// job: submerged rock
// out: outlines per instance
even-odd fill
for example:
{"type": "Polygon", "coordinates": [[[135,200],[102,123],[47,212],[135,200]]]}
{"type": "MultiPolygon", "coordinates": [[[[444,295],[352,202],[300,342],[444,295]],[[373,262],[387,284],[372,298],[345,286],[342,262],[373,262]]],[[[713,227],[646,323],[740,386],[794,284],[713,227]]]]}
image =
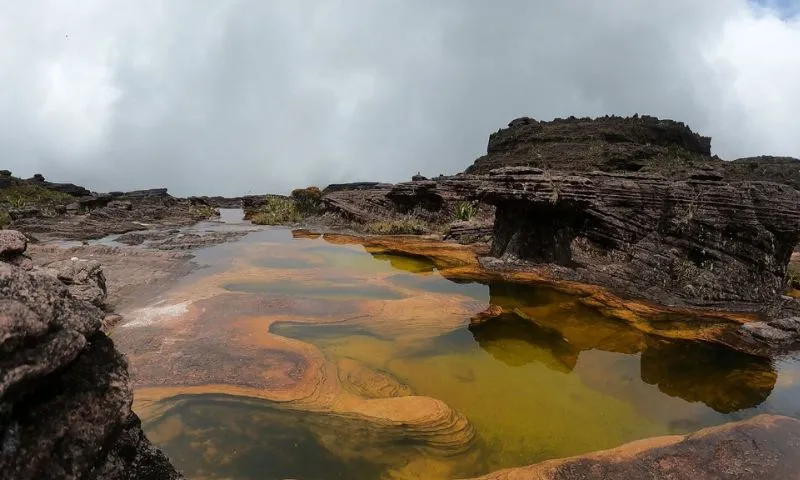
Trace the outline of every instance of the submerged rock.
{"type": "Polygon", "coordinates": [[[800,468],[800,457],[796,454],[800,446],[800,421],[787,417],[768,415],[761,415],[752,419],[705,429],[689,435],[657,437],[629,443],[613,449],[564,459],[552,460],[525,467],[504,470],[480,477],[479,480],[524,480],[533,479],[546,480],[630,478],[665,478],[676,479],[725,478],[769,480],[795,479],[800,468]]]}
{"type": "MultiPolygon", "coordinates": [[[[163,454],[152,446],[143,435],[138,418],[131,410],[132,394],[126,362],[108,337],[100,331],[105,313],[91,303],[73,296],[57,275],[37,270],[27,271],[5,262],[0,262],[0,417],[0,470],[3,478],[24,479],[67,479],[90,478],[117,479],[175,479],[180,477],[163,454]]],[[[69,278],[92,277],[92,268],[75,271],[69,278]]],[[[4,232],[3,237],[18,237],[14,233],[4,232]]],[[[8,253],[9,242],[2,242],[8,253]]]]}

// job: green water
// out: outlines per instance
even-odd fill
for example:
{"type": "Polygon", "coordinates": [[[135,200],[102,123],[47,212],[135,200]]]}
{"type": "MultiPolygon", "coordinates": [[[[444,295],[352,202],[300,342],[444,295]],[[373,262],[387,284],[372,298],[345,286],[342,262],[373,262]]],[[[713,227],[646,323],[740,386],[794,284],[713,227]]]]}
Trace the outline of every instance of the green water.
{"type": "MultiPolygon", "coordinates": [[[[277,280],[226,284],[226,289],[247,294],[273,294],[335,302],[358,300],[387,302],[384,310],[392,314],[395,302],[426,293],[452,295],[477,304],[476,312],[490,304],[503,307],[507,314],[491,322],[468,328],[469,314],[451,328],[429,336],[420,336],[414,313],[397,307],[397,315],[372,322],[325,324],[275,323],[270,332],[315,344],[331,362],[348,358],[390,375],[410,387],[414,394],[438,398],[467,417],[477,432],[469,451],[444,460],[457,466],[452,470],[400,475],[405,466],[429,458],[432,454],[400,438],[388,438],[355,420],[331,415],[286,411],[265,402],[215,396],[194,396],[165,401],[166,413],[146,422],[146,431],[188,475],[205,478],[324,479],[447,478],[485,474],[490,471],[617,446],[625,442],[658,435],[684,433],[765,412],[800,416],[800,360],[792,357],[773,362],[700,343],[670,341],[646,335],[622,322],[605,317],[569,296],[550,289],[510,284],[454,283],[439,275],[433,265],[423,259],[388,255],[373,256],[352,246],[340,247],[316,240],[285,238],[280,244],[287,258],[307,260],[274,263],[282,251],[273,245],[256,263],[267,269],[318,269],[320,280],[277,280]]],[[[206,258],[224,263],[224,255],[209,251],[206,258]]],[[[443,320],[455,315],[443,305],[440,314],[443,320]]],[[[258,235],[242,243],[258,244],[258,235]]]]}

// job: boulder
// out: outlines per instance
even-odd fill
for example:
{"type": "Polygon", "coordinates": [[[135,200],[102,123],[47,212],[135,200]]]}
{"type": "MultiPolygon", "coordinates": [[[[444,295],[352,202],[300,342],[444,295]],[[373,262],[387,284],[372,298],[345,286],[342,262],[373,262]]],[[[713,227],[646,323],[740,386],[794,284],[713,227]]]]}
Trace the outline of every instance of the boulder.
{"type": "Polygon", "coordinates": [[[14,220],[18,220],[38,217],[42,214],[40,208],[32,207],[15,208],[9,209],[8,212],[9,216],[14,220]]]}
{"type": "Polygon", "coordinates": [[[57,277],[67,288],[71,295],[81,300],[86,301],[98,307],[104,307],[107,295],[106,280],[99,262],[92,260],[83,260],[75,258],[68,260],[63,260],[50,263],[44,266],[45,271],[57,277]]]}
{"type": "Polygon", "coordinates": [[[27,247],[27,238],[20,232],[13,230],[0,230],[0,260],[5,260],[14,256],[19,255],[24,253],[27,247]]]}
{"type": "Polygon", "coordinates": [[[13,230],[0,230],[0,262],[5,262],[25,270],[29,270],[33,268],[33,264],[29,257],[25,256],[28,241],[26,237],[20,232],[13,230]]]}
{"type": "MultiPolygon", "coordinates": [[[[0,366],[0,436],[3,440],[0,452],[0,470],[2,478],[22,480],[33,479],[172,479],[181,478],[163,454],[151,445],[142,432],[140,422],[131,409],[132,391],[126,362],[108,337],[100,331],[105,314],[97,307],[72,295],[57,276],[38,270],[27,271],[0,261],[0,366]]],[[[19,236],[12,234],[16,243],[9,251],[19,252],[19,236]]]]}

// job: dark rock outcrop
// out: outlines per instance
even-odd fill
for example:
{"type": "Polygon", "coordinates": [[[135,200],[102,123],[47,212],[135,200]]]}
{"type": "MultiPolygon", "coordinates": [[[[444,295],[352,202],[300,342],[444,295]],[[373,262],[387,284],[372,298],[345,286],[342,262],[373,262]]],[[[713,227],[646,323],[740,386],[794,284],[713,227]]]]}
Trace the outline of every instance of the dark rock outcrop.
{"type": "Polygon", "coordinates": [[[347,219],[361,223],[367,223],[379,221],[386,218],[394,209],[392,203],[386,196],[392,188],[392,184],[381,184],[377,183],[369,184],[360,183],[349,186],[343,185],[330,185],[323,190],[323,203],[328,211],[335,212],[347,219]]]}
{"type": "Polygon", "coordinates": [[[757,182],[728,183],[702,180],[670,181],[658,177],[635,174],[592,173],[581,175],[532,173],[510,174],[501,171],[482,179],[479,190],[483,200],[497,206],[492,255],[509,259],[561,265],[576,271],[576,279],[622,287],[643,296],[673,302],[678,298],[695,305],[712,305],[719,302],[765,302],[776,298],[783,292],[788,261],[800,235],[800,192],[786,185],[757,182]]]}
{"type": "Polygon", "coordinates": [[[478,480],[506,480],[629,479],[702,479],[779,480],[799,478],[800,458],[796,453],[800,447],[800,421],[789,417],[762,415],[748,420],[705,429],[689,435],[660,437],[633,442],[613,449],[564,459],[552,460],[529,466],[504,470],[484,476],[478,480]]]}
{"type": "Polygon", "coordinates": [[[625,117],[607,116],[594,119],[573,117],[546,122],[524,117],[513,120],[508,127],[492,134],[489,139],[486,155],[477,160],[465,173],[472,174],[487,174],[493,169],[512,166],[529,166],[543,169],[576,172],[600,171],[649,172],[658,172],[663,175],[685,175],[701,166],[714,166],[722,161],[710,157],[711,139],[695,134],[683,123],[646,116],[625,117]]]}
{"type": "Polygon", "coordinates": [[[0,470],[2,478],[25,479],[175,479],[180,477],[163,454],[152,446],[143,435],[138,418],[131,410],[132,394],[126,363],[109,338],[99,330],[106,313],[91,303],[75,298],[58,278],[46,272],[34,270],[27,271],[6,262],[11,255],[21,255],[18,236],[6,233],[0,239],[0,247],[4,252],[4,261],[0,263],[0,408],[0,470]]]}

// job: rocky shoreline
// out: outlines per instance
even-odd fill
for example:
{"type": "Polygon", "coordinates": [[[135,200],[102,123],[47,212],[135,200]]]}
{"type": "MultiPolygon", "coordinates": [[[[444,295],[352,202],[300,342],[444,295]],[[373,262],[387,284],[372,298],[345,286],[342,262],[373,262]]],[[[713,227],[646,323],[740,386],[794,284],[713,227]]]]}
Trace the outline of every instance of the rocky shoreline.
{"type": "MultiPolygon", "coordinates": [[[[248,232],[193,232],[181,229],[217,215],[217,208],[241,208],[256,223],[308,226],[294,235],[317,235],[312,230],[327,231],[326,241],[361,243],[370,252],[390,252],[430,259],[446,279],[465,280],[500,278],[513,282],[551,285],[579,296],[587,304],[649,333],[670,338],[691,338],[770,358],[800,347],[800,182],[800,159],[761,157],[725,162],[710,154],[710,139],[696,134],[682,123],[639,116],[629,118],[559,119],[547,123],[521,117],[490,136],[487,153],[461,174],[430,179],[417,175],[412,181],[395,185],[365,182],[294,190],[291,195],[174,198],[165,189],[97,194],[75,185],[46,182],[40,175],[24,181],[4,171],[0,177],[0,208],[11,230],[0,231],[0,284],[3,320],[0,332],[0,434],[3,438],[0,471],[22,478],[180,478],[164,456],[147,441],[131,408],[132,394],[126,362],[105,334],[119,318],[115,313],[128,299],[156,291],[195,268],[185,250],[236,240],[248,232]],[[89,240],[117,233],[116,242],[130,246],[85,245],[67,248],[32,240],[89,240]]],[[[726,474],[742,478],[788,478],[798,467],[791,453],[800,447],[800,422],[784,417],[762,416],[687,436],[651,439],[612,450],[500,472],[480,478],[600,478],[623,476],[670,476],[681,478],[726,474]]],[[[476,326],[515,312],[491,307],[472,321],[476,326]]],[[[454,425],[461,426],[454,413],[441,409],[454,425]]]]}
{"type": "Polygon", "coordinates": [[[104,276],[94,264],[85,266],[81,273],[70,277],[53,270],[34,267],[26,255],[27,239],[17,231],[1,231],[0,236],[0,340],[0,434],[2,441],[0,468],[3,478],[16,479],[75,478],[134,479],[175,479],[180,477],[164,455],[145,438],[138,418],[131,409],[133,398],[126,361],[101,329],[107,312],[97,306],[105,301],[104,276]]]}

